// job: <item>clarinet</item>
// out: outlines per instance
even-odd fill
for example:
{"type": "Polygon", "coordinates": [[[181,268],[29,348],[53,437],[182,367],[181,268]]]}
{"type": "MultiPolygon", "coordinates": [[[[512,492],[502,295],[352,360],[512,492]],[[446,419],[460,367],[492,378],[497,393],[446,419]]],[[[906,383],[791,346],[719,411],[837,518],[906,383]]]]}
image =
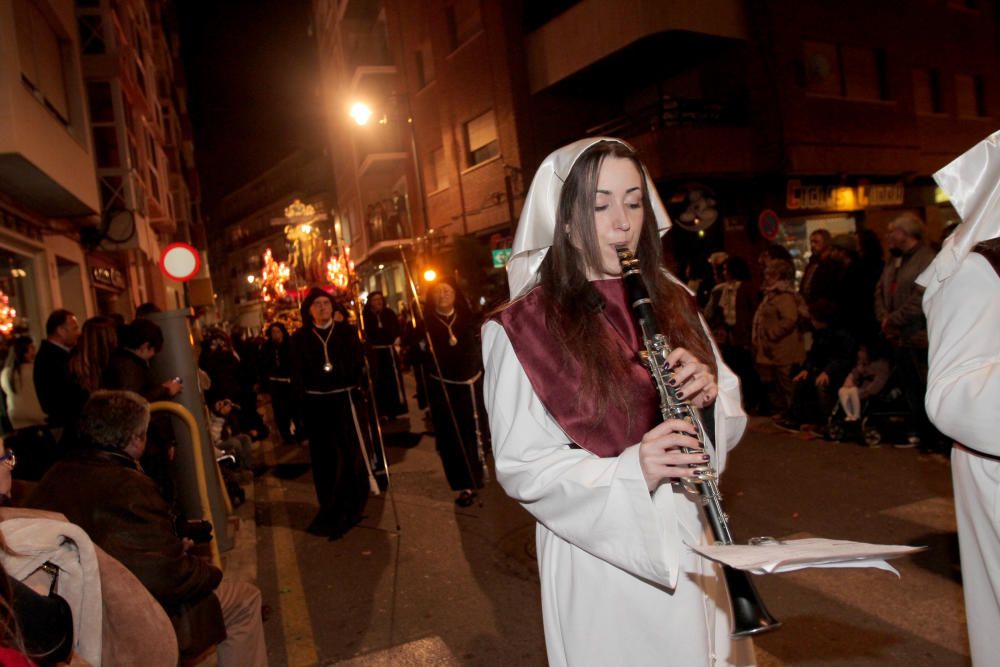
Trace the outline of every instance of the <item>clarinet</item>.
{"type": "MultiPolygon", "coordinates": [[[[704,446],[705,432],[700,413],[692,404],[677,397],[677,389],[669,385],[672,373],[667,367],[667,357],[671,350],[665,336],[658,332],[651,300],[640,272],[638,259],[624,245],[616,248],[621,267],[626,295],[646,348],[638,354],[640,359],[649,372],[660,397],[660,412],[663,420],[676,419],[685,420],[695,427],[697,441],[704,446]]],[[[721,564],[733,612],[732,637],[750,636],[778,628],[782,624],[769,613],[746,572],[721,564]]],[[[716,542],[727,546],[734,543],[718,487],[718,475],[710,465],[693,465],[694,475],[686,484],[697,487],[702,506],[716,542]]],[[[697,453],[689,448],[680,448],[683,453],[697,453]]]]}

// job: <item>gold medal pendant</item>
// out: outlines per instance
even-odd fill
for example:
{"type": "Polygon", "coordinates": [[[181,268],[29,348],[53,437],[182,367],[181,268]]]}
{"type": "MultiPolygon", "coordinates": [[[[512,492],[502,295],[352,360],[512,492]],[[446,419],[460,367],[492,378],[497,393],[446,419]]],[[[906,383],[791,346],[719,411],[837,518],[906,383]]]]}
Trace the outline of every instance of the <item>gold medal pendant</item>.
{"type": "Polygon", "coordinates": [[[448,339],[449,345],[453,347],[457,345],[458,341],[457,339],[454,335],[450,335],[449,340],[448,339]]]}
{"type": "Polygon", "coordinates": [[[333,371],[333,365],[328,362],[323,365],[323,371],[328,373],[333,371]]]}

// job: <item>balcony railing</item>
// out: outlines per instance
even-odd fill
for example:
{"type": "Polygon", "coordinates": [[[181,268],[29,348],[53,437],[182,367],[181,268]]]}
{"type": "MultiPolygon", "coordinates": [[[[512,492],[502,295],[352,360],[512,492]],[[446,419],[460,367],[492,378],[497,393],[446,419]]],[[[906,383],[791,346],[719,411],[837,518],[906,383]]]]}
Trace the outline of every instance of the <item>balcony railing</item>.
{"type": "Polygon", "coordinates": [[[366,215],[365,221],[369,250],[377,244],[386,241],[395,241],[412,237],[412,227],[407,210],[406,199],[402,196],[381,200],[369,206],[366,215]]]}
{"type": "Polygon", "coordinates": [[[669,127],[692,126],[743,127],[748,122],[745,108],[740,104],[708,99],[683,98],[663,95],[658,101],[617,117],[587,130],[589,136],[612,136],[626,138],[669,127]]]}

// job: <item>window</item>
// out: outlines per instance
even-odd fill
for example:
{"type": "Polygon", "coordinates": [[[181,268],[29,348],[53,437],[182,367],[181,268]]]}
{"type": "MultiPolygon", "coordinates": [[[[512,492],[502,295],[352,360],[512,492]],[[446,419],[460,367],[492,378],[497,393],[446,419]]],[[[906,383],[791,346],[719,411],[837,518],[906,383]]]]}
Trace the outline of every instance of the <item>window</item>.
{"type": "Polygon", "coordinates": [[[432,193],[447,188],[449,184],[447,168],[444,151],[443,147],[439,147],[431,151],[429,162],[426,166],[426,189],[427,193],[432,193]]]}
{"type": "Polygon", "coordinates": [[[940,75],[937,69],[931,68],[914,68],[913,73],[913,91],[915,111],[919,114],[938,114],[943,112],[940,83],[940,75]]]}
{"type": "Polygon", "coordinates": [[[880,49],[843,46],[823,42],[803,41],[804,82],[807,93],[817,95],[842,97],[855,100],[890,100],[885,52],[880,49]]]}
{"type": "Polygon", "coordinates": [[[887,83],[883,51],[876,49],[849,47],[841,47],[841,55],[842,69],[844,76],[844,96],[851,99],[868,100],[879,100],[888,99],[887,83]]]}
{"type": "Polygon", "coordinates": [[[426,38],[421,42],[415,55],[419,87],[423,88],[435,79],[435,71],[434,58],[430,40],[426,38]]]}
{"type": "Polygon", "coordinates": [[[61,39],[39,9],[28,0],[16,0],[14,4],[15,26],[22,79],[32,90],[37,98],[56,115],[65,125],[69,125],[69,109],[64,70],[64,55],[71,52],[69,43],[61,39]]]}
{"type": "Polygon", "coordinates": [[[956,112],[959,117],[983,117],[987,115],[985,100],[985,87],[983,77],[978,75],[962,74],[956,74],[955,78],[956,100],[956,112]]]}
{"type": "Polygon", "coordinates": [[[452,51],[456,49],[467,41],[482,29],[479,0],[455,0],[455,2],[446,9],[446,14],[452,51]]]}
{"type": "Polygon", "coordinates": [[[499,148],[494,111],[491,109],[480,116],[466,123],[464,127],[467,151],[467,158],[468,166],[473,166],[489,160],[499,154],[499,148]]]}
{"type": "Polygon", "coordinates": [[[826,43],[807,41],[803,43],[806,88],[809,93],[824,95],[841,96],[841,75],[839,58],[836,45],[826,43]]]}
{"type": "Polygon", "coordinates": [[[78,26],[80,37],[82,53],[86,55],[97,55],[106,53],[107,49],[103,32],[103,22],[101,14],[81,14],[78,18],[78,26]]]}

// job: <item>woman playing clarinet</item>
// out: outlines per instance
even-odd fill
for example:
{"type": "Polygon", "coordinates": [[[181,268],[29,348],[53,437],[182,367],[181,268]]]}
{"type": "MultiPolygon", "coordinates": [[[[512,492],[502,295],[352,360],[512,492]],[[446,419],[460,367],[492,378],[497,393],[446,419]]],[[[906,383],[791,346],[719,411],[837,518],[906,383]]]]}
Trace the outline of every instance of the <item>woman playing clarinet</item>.
{"type": "Polygon", "coordinates": [[[485,393],[499,482],[537,519],[536,538],[548,659],[551,665],[753,665],[753,649],[749,639],[730,640],[730,610],[719,569],[687,546],[711,541],[697,492],[679,481],[697,476],[706,464],[722,470],[728,449],[737,443],[746,425],[737,378],[722,362],[707,333],[691,296],[662,265],[660,236],[671,223],[647,173],[632,148],[620,140],[595,138],[575,142],[546,157],[535,175],[519,222],[508,270],[511,300],[484,328],[485,393]],[[617,247],[624,245],[638,258],[659,327],[673,349],[667,358],[678,396],[701,410],[708,435],[702,447],[687,420],[661,420],[658,394],[637,355],[642,345],[622,283],[617,247]]]}

